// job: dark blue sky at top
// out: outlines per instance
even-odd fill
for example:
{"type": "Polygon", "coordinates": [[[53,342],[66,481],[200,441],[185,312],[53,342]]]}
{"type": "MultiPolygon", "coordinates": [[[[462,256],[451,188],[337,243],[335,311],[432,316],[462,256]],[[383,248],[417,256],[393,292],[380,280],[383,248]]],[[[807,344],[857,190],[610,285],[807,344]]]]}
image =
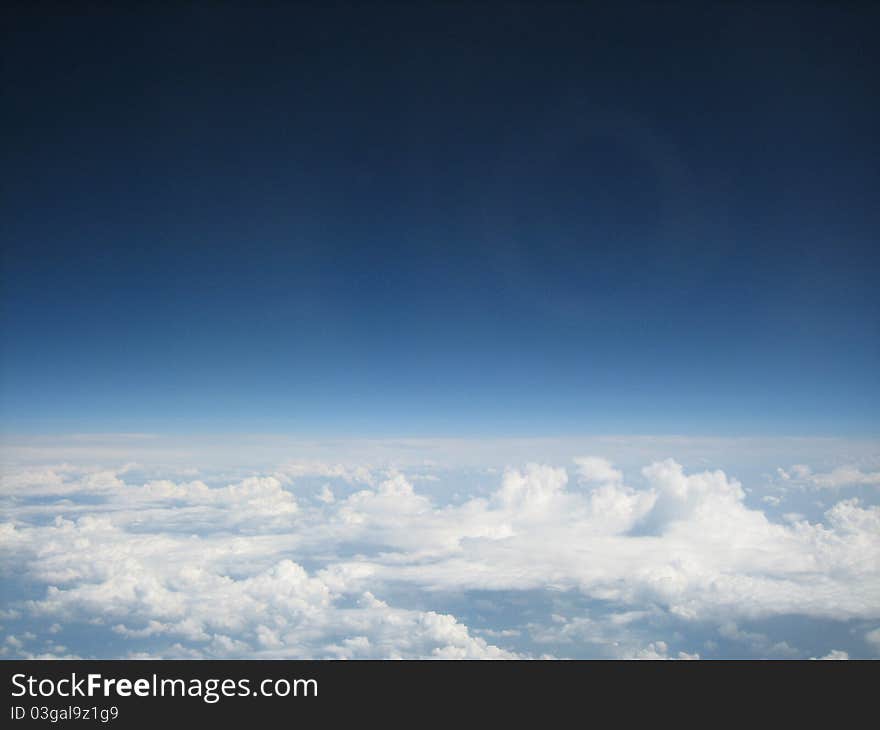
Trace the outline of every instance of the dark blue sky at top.
{"type": "Polygon", "coordinates": [[[22,5],[4,10],[2,48],[2,421],[6,432],[125,431],[283,431],[320,434],[793,433],[876,433],[880,390],[878,68],[876,5],[700,5],[551,6],[537,5],[188,7],[135,11],[22,5]]]}

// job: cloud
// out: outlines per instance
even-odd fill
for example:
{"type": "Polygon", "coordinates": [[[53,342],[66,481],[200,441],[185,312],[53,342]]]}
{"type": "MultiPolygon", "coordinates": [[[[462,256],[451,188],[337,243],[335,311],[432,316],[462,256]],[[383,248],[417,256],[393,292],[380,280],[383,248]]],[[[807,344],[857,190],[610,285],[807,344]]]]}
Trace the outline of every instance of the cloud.
{"type": "MultiPolygon", "coordinates": [[[[673,459],[654,460],[636,471],[635,484],[608,459],[575,457],[574,480],[563,466],[535,463],[505,469],[500,477],[436,471],[430,489],[452,478],[448,491],[471,496],[453,500],[420,491],[402,469],[380,466],[292,461],[225,482],[200,467],[200,479],[138,478],[145,467],[48,465],[6,470],[2,483],[4,522],[0,523],[0,563],[4,584],[28,586],[29,594],[5,590],[4,614],[16,625],[7,652],[103,655],[100,641],[89,647],[83,637],[109,635],[135,656],[507,658],[584,652],[631,658],[693,658],[696,642],[675,635],[719,626],[717,637],[765,656],[795,656],[797,649],[753,623],[783,616],[875,626],[880,619],[880,508],[857,499],[838,500],[818,519],[775,520],[749,504],[743,483],[719,469],[689,471],[673,459]],[[512,619],[491,618],[499,601],[512,619]],[[24,631],[34,631],[34,641],[23,641],[24,631]]],[[[865,646],[880,647],[876,628],[865,635],[865,646]]],[[[813,471],[791,471],[802,480],[813,471]]]]}
{"type": "Polygon", "coordinates": [[[674,657],[669,656],[669,649],[666,643],[662,641],[650,642],[646,647],[645,647],[627,655],[620,657],[624,659],[651,660],[667,660],[675,658],[682,660],[697,660],[701,657],[696,653],[692,654],[681,651],[674,657]]]}
{"type": "Polygon", "coordinates": [[[811,657],[811,659],[828,660],[848,660],[849,656],[846,651],[838,650],[831,650],[829,653],[821,657],[811,657]]]}
{"type": "Polygon", "coordinates": [[[880,471],[865,472],[857,467],[849,465],[838,467],[829,472],[823,473],[816,473],[808,466],[801,464],[797,464],[786,470],[779,468],[777,472],[783,481],[817,488],[838,489],[843,487],[864,485],[869,486],[880,486],[880,471]]]}
{"type": "Polygon", "coordinates": [[[606,459],[599,457],[592,456],[575,458],[574,461],[577,465],[577,471],[580,478],[586,482],[593,482],[603,484],[620,484],[623,480],[623,473],[619,470],[614,468],[611,462],[606,459]]]}

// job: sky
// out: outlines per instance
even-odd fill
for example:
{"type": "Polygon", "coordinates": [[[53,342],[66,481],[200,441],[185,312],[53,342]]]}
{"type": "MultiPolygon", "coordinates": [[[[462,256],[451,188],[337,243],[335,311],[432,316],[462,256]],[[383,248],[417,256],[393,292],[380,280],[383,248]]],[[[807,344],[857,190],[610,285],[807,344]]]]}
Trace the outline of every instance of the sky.
{"type": "Polygon", "coordinates": [[[174,9],[34,8],[14,5],[4,11],[2,152],[4,163],[0,409],[4,434],[96,432],[264,432],[330,436],[531,436],[571,434],[876,435],[880,368],[877,135],[875,10],[858,3],[839,7],[734,4],[585,6],[569,5],[270,6],[257,11],[223,3],[174,9]]]}
{"type": "Polygon", "coordinates": [[[317,4],[49,5],[5,5],[0,20],[0,207],[0,658],[880,659],[880,228],[877,82],[879,7],[865,3],[317,4]]]}

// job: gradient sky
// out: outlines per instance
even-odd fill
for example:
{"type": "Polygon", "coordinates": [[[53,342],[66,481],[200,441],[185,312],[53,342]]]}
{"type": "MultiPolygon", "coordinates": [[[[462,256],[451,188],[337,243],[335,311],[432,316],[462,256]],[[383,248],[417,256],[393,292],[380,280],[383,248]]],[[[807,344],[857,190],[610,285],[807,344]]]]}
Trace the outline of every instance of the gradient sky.
{"type": "Polygon", "coordinates": [[[699,5],[621,7],[449,7],[200,9],[130,12],[5,9],[2,25],[2,340],[0,412],[6,433],[98,431],[270,431],[356,435],[634,433],[777,434],[876,434],[880,397],[880,201],[877,6],[699,5]]]}

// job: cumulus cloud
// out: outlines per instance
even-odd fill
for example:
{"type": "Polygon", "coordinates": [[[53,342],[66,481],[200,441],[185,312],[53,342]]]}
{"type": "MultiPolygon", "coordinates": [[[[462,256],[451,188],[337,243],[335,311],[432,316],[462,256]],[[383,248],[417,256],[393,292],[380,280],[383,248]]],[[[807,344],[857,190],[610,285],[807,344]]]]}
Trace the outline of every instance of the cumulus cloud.
{"type": "Polygon", "coordinates": [[[848,660],[849,656],[846,651],[838,650],[831,650],[829,653],[821,657],[811,657],[811,659],[826,660],[848,660]]]}
{"type": "Polygon", "coordinates": [[[674,658],[682,660],[698,660],[700,657],[698,653],[689,653],[681,651],[674,657],[670,656],[668,645],[663,641],[650,642],[646,647],[621,657],[625,659],[650,660],[668,660],[674,658]]]}
{"type": "MultiPolygon", "coordinates": [[[[397,468],[290,462],[222,484],[199,470],[200,479],[134,478],[143,468],[52,466],[6,470],[1,486],[5,520],[0,525],[0,567],[5,585],[30,586],[28,595],[5,590],[4,616],[36,633],[29,643],[17,627],[5,645],[7,654],[61,653],[73,644],[77,653],[101,655],[100,640],[90,647],[84,637],[110,635],[138,656],[503,658],[590,653],[629,658],[697,658],[696,643],[676,634],[688,627],[718,626],[717,637],[764,656],[795,656],[799,650],[749,624],[789,614],[816,621],[863,622],[866,648],[880,644],[880,508],[852,498],[838,501],[818,521],[801,518],[777,522],[747,503],[744,485],[721,470],[689,471],[672,459],[653,460],[637,472],[634,484],[608,459],[576,457],[572,476],[563,466],[535,463],[505,469],[494,483],[472,482],[472,497],[446,501],[417,489],[408,475],[397,468]],[[492,619],[496,601],[504,601],[506,616],[518,610],[518,618],[492,619]],[[470,618],[440,607],[445,600],[470,618]]],[[[467,493],[457,480],[449,492],[467,493]]]]}
{"type": "Polygon", "coordinates": [[[614,467],[610,461],[600,457],[591,456],[577,458],[573,459],[577,466],[577,471],[580,478],[586,482],[593,482],[603,484],[617,484],[623,482],[623,473],[614,467]]]}

